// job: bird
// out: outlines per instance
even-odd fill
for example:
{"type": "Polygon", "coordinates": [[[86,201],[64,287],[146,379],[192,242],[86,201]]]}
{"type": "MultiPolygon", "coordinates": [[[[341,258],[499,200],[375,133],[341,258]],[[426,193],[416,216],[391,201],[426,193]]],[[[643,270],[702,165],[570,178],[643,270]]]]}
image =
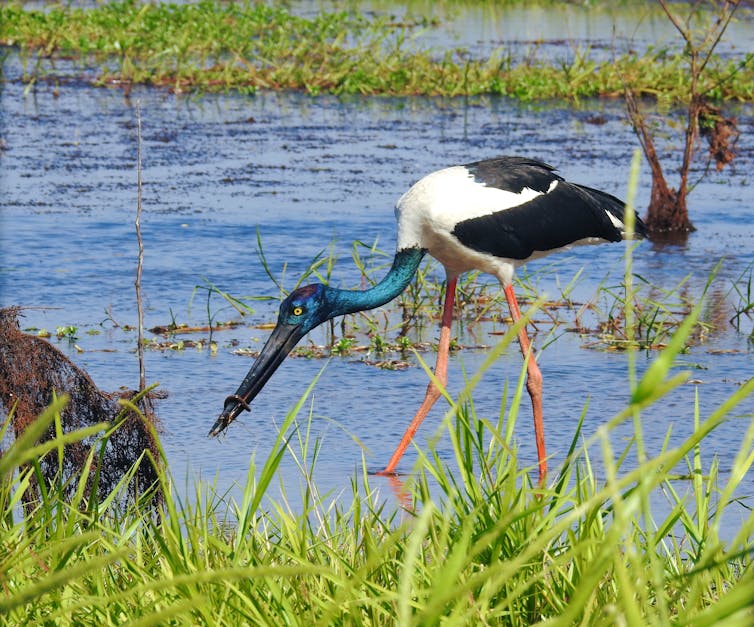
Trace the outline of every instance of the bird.
{"type": "MultiPolygon", "coordinates": [[[[434,378],[445,387],[457,280],[466,271],[477,270],[495,276],[502,286],[514,323],[522,318],[513,287],[515,268],[533,260],[580,245],[626,240],[626,205],[619,198],[599,190],[566,181],[555,168],[537,159],[517,156],[501,156],[436,170],[417,181],[399,199],[394,209],[397,222],[397,244],[392,266],[382,280],[366,290],[345,290],[317,283],[295,289],[281,302],[276,326],[234,395],[229,395],[208,436],[216,436],[226,429],[250,404],[297,343],[312,329],[335,317],[380,307],[398,296],[408,286],[426,254],[440,261],[446,272],[446,286],[434,378]]],[[[542,403],[543,380],[524,323],[517,334],[527,371],[526,387],[532,403],[539,480],[542,485],[548,473],[542,403]]],[[[376,474],[394,476],[400,459],[441,392],[433,380],[429,382],[424,399],[385,468],[376,474]]],[[[648,233],[639,215],[634,212],[633,238],[643,239],[648,233]]]]}

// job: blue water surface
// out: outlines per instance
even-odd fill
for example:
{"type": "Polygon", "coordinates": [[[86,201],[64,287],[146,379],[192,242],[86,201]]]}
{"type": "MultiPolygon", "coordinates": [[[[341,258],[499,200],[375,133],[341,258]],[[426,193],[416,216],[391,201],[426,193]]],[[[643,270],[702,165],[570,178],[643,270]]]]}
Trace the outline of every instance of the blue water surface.
{"type": "MultiPolygon", "coordinates": [[[[256,253],[258,229],[271,269],[290,289],[315,255],[332,244],[338,258],[331,282],[348,288],[359,284],[359,272],[349,258],[355,239],[392,254],[395,245],[394,202],[416,179],[439,167],[502,154],[527,154],[555,165],[566,178],[625,197],[630,162],[637,144],[619,101],[590,101],[573,108],[562,103],[527,105],[505,99],[339,98],[295,93],[190,97],[137,88],[128,99],[120,91],[75,84],[26,90],[18,80],[19,64],[10,57],[0,95],[0,187],[0,305],[23,305],[22,327],[34,330],[74,324],[79,332],[76,341],[52,340],[105,391],[138,385],[136,333],[122,328],[137,323],[134,285],[137,249],[135,236],[137,127],[135,105],[140,103],[143,141],[143,204],[145,325],[207,324],[206,291],[194,287],[211,284],[240,298],[273,297],[248,303],[256,310],[239,327],[215,334],[219,349],[147,351],[147,376],[169,395],[157,408],[170,467],[176,479],[215,478],[221,490],[244,482],[252,454],[264,461],[283,419],[318,373],[319,379],[300,419],[311,416],[313,436],[322,440],[315,478],[322,492],[347,491],[364,458],[370,471],[382,468],[422,397],[428,378],[412,357],[407,370],[381,370],[365,364],[361,354],[328,360],[288,359],[254,402],[254,411],[232,425],[226,438],[207,439],[208,429],[252,362],[235,348],[259,348],[269,332],[253,325],[274,321],[279,292],[262,269],[256,253]]],[[[684,385],[644,413],[644,433],[649,453],[658,453],[669,429],[674,444],[691,432],[697,394],[703,419],[752,376],[751,317],[744,317],[738,330],[726,322],[740,301],[732,285],[745,289],[754,261],[754,193],[752,186],[754,110],[750,104],[734,108],[743,134],[735,163],[721,173],[711,172],[694,190],[689,202],[696,230],[683,245],[664,246],[641,242],[634,254],[635,273],[659,288],[673,289],[686,277],[690,294],[700,294],[714,266],[723,259],[707,308],[720,307],[722,323],[679,361],[697,383],[684,385]]],[[[584,436],[588,437],[626,405],[630,392],[627,353],[584,348],[593,338],[558,332],[538,358],[545,378],[545,418],[552,469],[562,461],[585,406],[584,436]]],[[[594,297],[600,285],[620,283],[625,246],[619,244],[579,249],[530,264],[525,272],[540,294],[555,297],[581,271],[573,297],[583,303],[594,297]]],[[[504,387],[515,385],[522,361],[515,343],[484,376],[473,395],[477,414],[497,418],[504,387]]],[[[751,397],[708,439],[705,461],[718,454],[724,476],[754,413],[751,397]]],[[[456,394],[484,360],[486,352],[466,350],[451,356],[449,390],[456,394]]],[[[536,459],[528,405],[524,402],[516,432],[521,462],[534,466],[536,459]]],[[[416,445],[424,446],[440,429],[445,408],[439,403],[419,432],[416,445]]],[[[296,486],[300,476],[294,459],[285,458],[279,473],[286,486],[296,486]]],[[[636,205],[647,206],[650,176],[643,166],[636,205]]],[[[215,296],[209,307],[219,320],[238,317],[215,296]]],[[[468,337],[458,328],[461,343],[495,345],[500,336],[468,337]]],[[[631,424],[614,432],[616,449],[632,436],[631,424]]],[[[639,375],[657,355],[651,352],[636,355],[639,375]]],[[[440,454],[452,459],[448,435],[436,442],[440,454]]],[[[417,453],[409,449],[400,469],[409,473],[417,453]]],[[[678,152],[680,136],[672,136],[662,150],[678,152]]],[[[310,339],[323,344],[326,333],[317,329],[310,339]]],[[[544,330],[534,340],[540,346],[549,338],[544,330]]],[[[375,477],[372,484],[388,490],[386,482],[375,477]]]]}

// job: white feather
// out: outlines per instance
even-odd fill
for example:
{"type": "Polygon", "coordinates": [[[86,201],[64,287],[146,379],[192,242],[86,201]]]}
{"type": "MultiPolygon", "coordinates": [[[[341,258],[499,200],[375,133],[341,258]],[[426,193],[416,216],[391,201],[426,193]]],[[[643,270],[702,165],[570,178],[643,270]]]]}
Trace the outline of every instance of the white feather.
{"type": "MultiPolygon", "coordinates": [[[[525,187],[518,193],[487,186],[477,181],[465,166],[454,166],[427,175],[411,187],[397,202],[395,211],[398,224],[398,249],[414,247],[422,248],[443,264],[451,277],[473,269],[495,275],[504,286],[510,285],[516,268],[530,260],[546,256],[557,250],[567,250],[575,246],[600,243],[607,240],[595,237],[587,237],[554,250],[535,251],[526,259],[505,258],[474,250],[465,246],[452,234],[457,223],[466,220],[488,215],[521,205],[544,193],[525,187]]],[[[625,226],[613,215],[606,212],[614,225],[622,230],[625,226]]],[[[556,179],[551,182],[545,195],[551,193],[560,182],[556,179]]]]}
{"type": "Polygon", "coordinates": [[[611,213],[608,211],[604,211],[610,220],[613,225],[622,232],[625,230],[625,224],[611,213]]]}
{"type": "MultiPolygon", "coordinates": [[[[416,246],[431,249],[427,240],[435,232],[450,234],[458,222],[494,213],[518,206],[542,194],[541,192],[525,187],[518,193],[487,186],[477,182],[465,166],[454,166],[427,175],[410,188],[398,201],[396,208],[396,218],[398,222],[400,239],[397,248],[416,246]]],[[[548,194],[558,183],[554,180],[548,189],[548,194]]]]}

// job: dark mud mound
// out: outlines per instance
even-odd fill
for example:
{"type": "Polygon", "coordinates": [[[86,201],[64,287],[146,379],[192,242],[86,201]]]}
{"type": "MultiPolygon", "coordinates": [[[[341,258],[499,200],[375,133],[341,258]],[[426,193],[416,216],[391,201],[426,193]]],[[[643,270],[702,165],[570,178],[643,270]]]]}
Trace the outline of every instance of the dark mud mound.
{"type": "MultiPolygon", "coordinates": [[[[88,375],[47,341],[21,332],[17,320],[18,309],[12,308],[0,309],[0,400],[7,414],[15,407],[12,426],[16,438],[48,406],[56,395],[67,394],[70,399],[61,415],[62,428],[65,433],[104,422],[118,426],[107,439],[92,437],[66,446],[63,455],[63,476],[58,478],[59,462],[58,453],[50,453],[39,461],[43,479],[49,484],[62,480],[65,496],[72,496],[92,446],[98,447],[93,461],[98,467],[90,469],[88,491],[90,496],[96,478],[98,495],[103,497],[110,493],[138,460],[139,465],[124,495],[130,498],[144,494],[156,485],[157,473],[154,464],[143,452],[150,451],[153,460],[159,460],[158,446],[154,435],[155,417],[148,399],[137,402],[142,415],[119,405],[118,398],[133,398],[133,392],[110,394],[100,391],[88,375]]],[[[43,438],[54,438],[53,424],[43,438]]]]}

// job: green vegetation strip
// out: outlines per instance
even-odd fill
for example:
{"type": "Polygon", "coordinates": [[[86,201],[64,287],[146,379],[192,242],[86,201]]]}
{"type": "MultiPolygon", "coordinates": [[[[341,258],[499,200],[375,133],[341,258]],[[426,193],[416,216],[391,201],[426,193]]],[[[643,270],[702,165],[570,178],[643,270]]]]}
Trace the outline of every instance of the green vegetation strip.
{"type": "MultiPolygon", "coordinates": [[[[181,91],[209,91],[304,90],[310,93],[468,96],[484,94],[499,94],[526,100],[558,98],[613,97],[621,95],[626,84],[640,93],[673,102],[688,92],[688,65],[682,52],[650,51],[643,55],[626,54],[602,63],[586,52],[567,51],[571,60],[516,59],[509,53],[497,52],[487,59],[472,59],[463,51],[435,51],[419,48],[419,29],[433,26],[429,21],[397,23],[386,17],[369,18],[350,12],[323,13],[311,19],[294,16],[282,8],[247,2],[232,3],[209,1],[182,5],[144,4],[124,0],[86,9],[57,6],[44,10],[28,10],[17,4],[0,7],[0,44],[18,48],[24,67],[24,79],[29,82],[45,79],[63,80],[54,60],[71,57],[97,85],[150,84],[181,91]]],[[[714,58],[707,69],[704,88],[711,99],[754,101],[754,63],[750,54],[737,60],[714,58]]]]}

